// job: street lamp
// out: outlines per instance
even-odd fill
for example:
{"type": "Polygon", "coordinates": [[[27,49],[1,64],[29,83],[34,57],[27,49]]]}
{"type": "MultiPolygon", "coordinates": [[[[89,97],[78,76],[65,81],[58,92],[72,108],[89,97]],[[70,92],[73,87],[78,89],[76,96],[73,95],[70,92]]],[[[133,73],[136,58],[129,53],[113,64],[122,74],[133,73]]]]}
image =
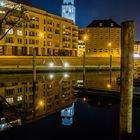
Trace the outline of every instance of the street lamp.
{"type": "Polygon", "coordinates": [[[40,33],[40,37],[42,38],[43,37],[43,33],[40,33]]]}
{"type": "Polygon", "coordinates": [[[111,49],[112,43],[110,41],[108,44],[109,49],[110,61],[110,82],[111,84],[111,79],[112,67],[112,60],[111,49]]]}
{"type": "Polygon", "coordinates": [[[87,35],[86,35],[83,37],[84,41],[85,47],[83,51],[83,84],[85,87],[85,71],[86,73],[85,65],[86,55],[85,57],[86,53],[85,55],[86,51],[86,47],[87,35]]]}

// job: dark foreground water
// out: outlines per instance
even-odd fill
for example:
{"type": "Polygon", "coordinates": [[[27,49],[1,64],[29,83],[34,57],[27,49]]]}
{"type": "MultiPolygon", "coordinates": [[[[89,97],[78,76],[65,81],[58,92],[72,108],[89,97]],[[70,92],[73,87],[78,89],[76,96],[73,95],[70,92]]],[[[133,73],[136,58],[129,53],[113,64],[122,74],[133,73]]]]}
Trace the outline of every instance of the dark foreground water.
{"type": "MultiPolygon", "coordinates": [[[[52,75],[47,80],[48,75],[45,75],[45,79],[42,79],[42,75],[38,76],[38,82],[36,85],[35,99],[30,87],[31,81],[29,83],[29,75],[25,75],[22,79],[16,75],[10,77],[2,83],[1,81],[1,93],[10,104],[2,103],[7,107],[2,108],[3,113],[11,122],[17,119],[21,119],[22,125],[18,126],[19,125],[14,126],[14,125],[10,128],[0,132],[0,140],[22,140],[20,139],[28,140],[55,139],[69,139],[100,140],[120,140],[119,129],[119,101],[117,98],[113,98],[95,95],[87,95],[86,92],[77,95],[77,91],[73,89],[77,84],[77,80],[82,80],[82,74],[75,73],[62,77],[62,74],[56,74],[54,79],[52,75]],[[10,108],[9,112],[9,107],[15,106],[16,111],[10,108]],[[18,90],[12,93],[11,90],[13,89],[18,90]],[[12,82],[13,78],[16,79],[12,82]],[[15,117],[12,117],[14,113],[15,117]]],[[[87,76],[88,78],[86,82],[87,86],[102,88],[104,89],[108,87],[108,83],[110,79],[108,76],[108,73],[89,73],[87,76]],[[92,79],[88,77],[94,78],[92,79]]],[[[140,140],[140,101],[137,99],[133,106],[133,134],[126,140],[140,140]]],[[[118,73],[114,73],[112,76],[112,86],[108,88],[115,88],[119,88],[117,84],[115,84],[118,73]]],[[[1,122],[1,129],[2,127],[2,120],[1,122]]]]}

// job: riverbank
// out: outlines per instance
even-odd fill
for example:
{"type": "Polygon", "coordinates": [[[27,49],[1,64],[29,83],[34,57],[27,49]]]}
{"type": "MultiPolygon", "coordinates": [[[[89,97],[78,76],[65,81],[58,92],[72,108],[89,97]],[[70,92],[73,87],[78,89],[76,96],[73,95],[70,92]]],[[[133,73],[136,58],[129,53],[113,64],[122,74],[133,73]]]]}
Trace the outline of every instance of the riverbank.
{"type": "MultiPolygon", "coordinates": [[[[82,72],[83,70],[83,66],[71,66],[66,68],[61,66],[55,66],[50,68],[46,66],[36,66],[36,71],[37,73],[48,72],[82,72]]],[[[18,66],[18,69],[16,66],[12,66],[8,67],[8,66],[6,67],[1,67],[0,69],[0,73],[32,73],[33,71],[33,67],[31,66],[18,66]]],[[[110,69],[110,67],[105,65],[101,65],[103,66],[98,67],[100,66],[87,66],[85,67],[86,71],[109,71],[110,69]]],[[[118,67],[112,67],[112,71],[118,71],[121,69],[118,67]]]]}
{"type": "MultiPolygon", "coordinates": [[[[36,71],[39,72],[50,72],[54,71],[56,72],[75,71],[83,71],[83,57],[68,57],[46,56],[36,56],[34,60],[33,58],[33,56],[0,56],[0,73],[32,73],[33,71],[33,59],[34,61],[36,66],[36,71]]],[[[112,70],[120,70],[120,58],[113,58],[111,62],[110,63],[110,58],[106,57],[86,57],[85,60],[85,65],[86,71],[106,71],[110,70],[110,64],[112,70]]]]}

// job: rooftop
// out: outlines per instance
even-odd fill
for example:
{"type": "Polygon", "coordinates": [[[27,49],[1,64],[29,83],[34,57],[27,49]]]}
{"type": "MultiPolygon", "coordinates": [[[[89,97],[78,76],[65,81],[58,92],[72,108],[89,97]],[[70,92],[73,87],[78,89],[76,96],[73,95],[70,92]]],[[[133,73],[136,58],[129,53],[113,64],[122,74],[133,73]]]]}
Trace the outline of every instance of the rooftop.
{"type": "Polygon", "coordinates": [[[116,27],[120,27],[120,25],[111,19],[107,19],[109,20],[94,20],[86,27],[113,27],[111,28],[116,27]]]}

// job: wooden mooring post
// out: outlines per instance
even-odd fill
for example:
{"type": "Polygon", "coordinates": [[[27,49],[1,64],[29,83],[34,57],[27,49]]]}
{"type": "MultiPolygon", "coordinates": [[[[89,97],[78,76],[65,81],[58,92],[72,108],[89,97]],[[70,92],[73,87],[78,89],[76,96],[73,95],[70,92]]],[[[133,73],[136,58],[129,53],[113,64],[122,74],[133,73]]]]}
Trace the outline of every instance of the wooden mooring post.
{"type": "Polygon", "coordinates": [[[37,119],[36,118],[36,51],[34,47],[33,50],[33,89],[32,87],[33,91],[33,120],[37,119]]]}
{"type": "Polygon", "coordinates": [[[86,59],[85,54],[85,50],[83,53],[83,86],[85,86],[85,76],[86,72],[85,63],[86,60],[84,59],[86,59]]]}
{"type": "Polygon", "coordinates": [[[134,62],[133,58],[134,40],[134,21],[126,21],[121,23],[122,27],[121,42],[121,82],[120,91],[121,95],[120,108],[120,132],[121,136],[129,134],[133,133],[132,132],[132,110],[133,92],[133,74],[134,62]]]}
{"type": "Polygon", "coordinates": [[[34,47],[33,50],[33,81],[36,81],[36,51],[34,47]]]}

